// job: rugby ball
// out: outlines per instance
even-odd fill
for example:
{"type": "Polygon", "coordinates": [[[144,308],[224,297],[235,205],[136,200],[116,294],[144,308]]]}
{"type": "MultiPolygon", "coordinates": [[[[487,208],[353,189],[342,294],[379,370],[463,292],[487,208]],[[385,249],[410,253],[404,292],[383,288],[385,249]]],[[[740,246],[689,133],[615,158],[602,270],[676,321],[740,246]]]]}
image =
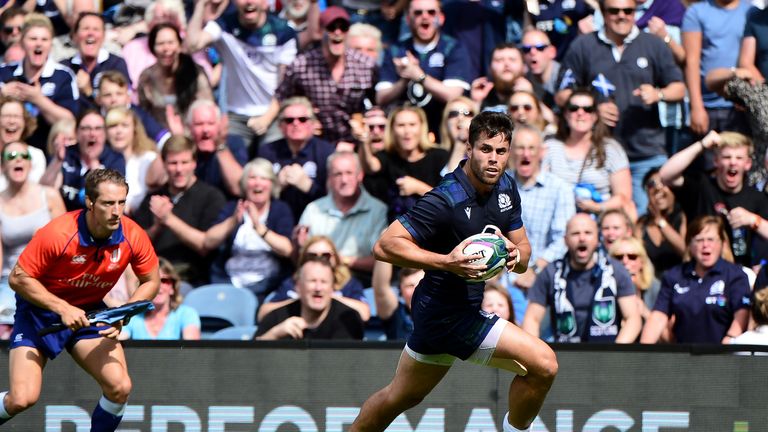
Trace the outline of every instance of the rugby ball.
{"type": "Polygon", "coordinates": [[[486,264],[487,268],[480,277],[471,279],[465,279],[469,282],[483,282],[499,274],[505,267],[509,254],[506,248],[506,244],[504,240],[496,234],[488,233],[481,233],[469,237],[470,243],[462,250],[465,255],[481,254],[481,258],[472,261],[473,263],[486,264]]]}

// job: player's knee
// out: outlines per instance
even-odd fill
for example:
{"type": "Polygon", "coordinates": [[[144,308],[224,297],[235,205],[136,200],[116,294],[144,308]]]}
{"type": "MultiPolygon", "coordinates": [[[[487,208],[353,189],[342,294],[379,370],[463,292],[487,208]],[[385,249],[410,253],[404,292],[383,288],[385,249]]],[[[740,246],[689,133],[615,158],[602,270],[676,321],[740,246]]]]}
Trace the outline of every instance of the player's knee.
{"type": "Polygon", "coordinates": [[[537,370],[539,378],[550,383],[554,380],[558,372],[559,366],[555,353],[547,344],[544,350],[543,348],[541,354],[538,358],[539,364],[537,370]]]}
{"type": "Polygon", "coordinates": [[[130,377],[126,376],[125,378],[118,381],[114,383],[107,388],[104,389],[104,393],[107,398],[111,401],[117,403],[126,403],[130,394],[132,390],[132,383],[130,377]]]}
{"type": "Polygon", "coordinates": [[[35,393],[31,392],[16,392],[10,391],[4,400],[5,410],[11,415],[15,415],[30,408],[36,404],[39,398],[39,392],[35,393]]]}

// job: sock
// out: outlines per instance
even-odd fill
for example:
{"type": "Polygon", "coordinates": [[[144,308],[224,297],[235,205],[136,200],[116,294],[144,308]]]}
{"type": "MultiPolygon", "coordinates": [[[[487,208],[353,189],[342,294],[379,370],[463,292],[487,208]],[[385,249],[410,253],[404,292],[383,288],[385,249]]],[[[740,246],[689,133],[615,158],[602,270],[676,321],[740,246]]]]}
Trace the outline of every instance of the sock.
{"type": "Polygon", "coordinates": [[[0,394],[0,425],[4,424],[5,423],[13,417],[9,414],[7,412],[4,405],[4,399],[6,395],[8,392],[6,391],[1,393],[0,394]]]}
{"type": "Polygon", "coordinates": [[[92,419],[91,432],[115,432],[122,419],[126,404],[121,404],[110,401],[103,394],[92,414],[92,419]]]}
{"type": "Polygon", "coordinates": [[[511,425],[508,420],[508,415],[509,413],[507,412],[504,417],[503,422],[503,431],[506,432],[529,432],[530,430],[530,426],[524,429],[518,429],[511,425]]]}

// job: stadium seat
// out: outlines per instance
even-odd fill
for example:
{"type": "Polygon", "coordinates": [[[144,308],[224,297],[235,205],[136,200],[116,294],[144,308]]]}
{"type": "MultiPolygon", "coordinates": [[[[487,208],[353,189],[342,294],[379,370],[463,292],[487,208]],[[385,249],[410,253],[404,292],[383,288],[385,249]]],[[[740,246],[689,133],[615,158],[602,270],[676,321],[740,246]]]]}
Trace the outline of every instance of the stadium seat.
{"type": "Polygon", "coordinates": [[[219,340],[244,340],[242,341],[252,340],[258,328],[255,324],[250,326],[238,326],[228,327],[220,330],[211,335],[210,339],[219,340]]]}
{"type": "Polygon", "coordinates": [[[236,326],[253,326],[255,322],[256,311],[258,307],[258,300],[250,290],[238,288],[229,284],[211,284],[198,287],[189,292],[183,302],[184,304],[194,308],[199,314],[201,321],[201,331],[203,338],[208,338],[217,331],[227,327],[236,326]]]}
{"type": "Polygon", "coordinates": [[[363,288],[364,297],[370,308],[371,318],[372,318],[377,316],[376,305],[375,301],[374,288],[373,287],[363,288]]]}

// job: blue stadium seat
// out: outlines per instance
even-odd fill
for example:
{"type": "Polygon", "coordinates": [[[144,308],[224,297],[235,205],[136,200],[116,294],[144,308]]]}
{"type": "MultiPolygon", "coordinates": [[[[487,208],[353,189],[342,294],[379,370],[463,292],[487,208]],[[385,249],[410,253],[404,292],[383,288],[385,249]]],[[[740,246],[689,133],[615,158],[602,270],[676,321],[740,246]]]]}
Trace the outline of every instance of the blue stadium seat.
{"type": "Polygon", "coordinates": [[[374,287],[363,288],[364,297],[370,308],[371,318],[378,316],[377,313],[374,292],[374,287]]]}
{"type": "Polygon", "coordinates": [[[255,324],[250,326],[238,326],[228,327],[220,330],[211,335],[210,339],[219,340],[244,340],[242,341],[252,340],[258,328],[255,324]]]}
{"type": "Polygon", "coordinates": [[[250,290],[238,288],[229,284],[211,284],[198,287],[189,292],[182,303],[194,308],[200,316],[201,324],[201,333],[205,339],[217,331],[227,327],[236,326],[253,326],[255,322],[255,317],[258,306],[258,301],[255,295],[250,290]]]}

